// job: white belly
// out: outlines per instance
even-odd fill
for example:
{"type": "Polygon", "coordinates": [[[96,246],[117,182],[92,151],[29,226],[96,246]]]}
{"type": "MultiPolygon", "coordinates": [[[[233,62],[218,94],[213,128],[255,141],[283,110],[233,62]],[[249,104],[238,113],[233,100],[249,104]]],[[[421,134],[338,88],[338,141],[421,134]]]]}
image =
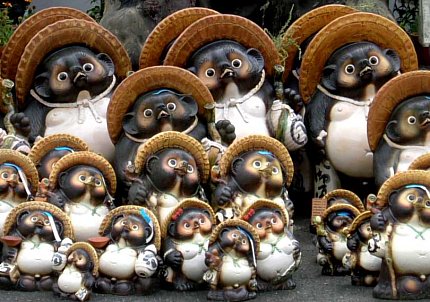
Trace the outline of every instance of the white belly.
{"type": "Polygon", "coordinates": [[[366,246],[363,246],[359,255],[359,259],[360,267],[361,267],[366,270],[369,271],[375,272],[380,271],[381,263],[382,263],[382,259],[373,255],[369,253],[368,249],[366,244],[366,246]]]}
{"type": "Polygon", "coordinates": [[[234,260],[229,256],[223,256],[223,262],[221,270],[221,279],[222,284],[226,286],[241,285],[247,285],[250,280],[252,275],[252,271],[246,259],[242,259],[234,260]]]}
{"type": "MultiPolygon", "coordinates": [[[[295,261],[293,257],[292,250],[292,244],[291,248],[284,243],[279,243],[274,247],[270,244],[265,243],[261,242],[260,245],[260,251],[257,258],[257,273],[259,277],[266,281],[271,281],[283,276],[286,271],[290,268],[295,265],[295,261]]],[[[287,237],[283,237],[289,241],[291,241],[287,237]]]]}
{"type": "Polygon", "coordinates": [[[337,102],[330,111],[330,121],[327,128],[326,147],[326,151],[329,159],[336,170],[353,177],[373,177],[373,154],[370,150],[367,135],[367,120],[368,106],[356,106],[352,104],[344,102],[337,102]]]}
{"type": "Polygon", "coordinates": [[[36,275],[36,274],[43,275],[49,275],[52,271],[52,265],[51,261],[54,254],[54,248],[51,244],[45,243],[40,243],[40,245],[36,247],[32,242],[28,241],[23,241],[20,248],[17,259],[17,264],[20,271],[27,274],[36,275]]]}
{"type": "Polygon", "coordinates": [[[66,267],[66,268],[63,272],[59,277],[57,282],[59,287],[63,292],[68,293],[76,293],[82,286],[82,277],[81,273],[77,271],[73,271],[66,267]]]}
{"type": "Polygon", "coordinates": [[[137,257],[137,253],[134,249],[127,247],[120,249],[114,244],[108,246],[106,250],[101,256],[99,260],[99,267],[101,272],[110,277],[114,277],[120,279],[126,279],[130,278],[134,275],[135,269],[135,264],[137,257]]]}
{"type": "Polygon", "coordinates": [[[182,266],[182,273],[189,279],[196,282],[202,282],[203,278],[203,274],[208,270],[208,268],[205,263],[205,250],[198,247],[198,246],[194,245],[194,247],[188,246],[181,247],[180,250],[184,256],[184,260],[182,266]]]}
{"type": "Polygon", "coordinates": [[[165,221],[168,217],[168,216],[174,208],[178,205],[179,201],[179,199],[174,196],[170,194],[161,194],[157,199],[157,213],[158,217],[157,217],[160,222],[165,221]]]}
{"type": "Polygon", "coordinates": [[[6,203],[2,201],[0,201],[0,236],[4,236],[3,231],[5,221],[9,213],[12,209],[12,204],[6,203]]]}
{"type": "Polygon", "coordinates": [[[79,123],[79,112],[78,108],[54,108],[47,114],[45,122],[46,124],[45,136],[60,133],[67,133],[78,137],[85,141],[89,146],[91,150],[97,153],[100,153],[111,162],[113,160],[114,150],[114,146],[110,139],[108,132],[106,118],[106,113],[110,98],[103,98],[94,104],[95,110],[101,119],[100,122],[96,121],[89,108],[82,108],[83,123],[79,123]]]}
{"type": "Polygon", "coordinates": [[[397,167],[394,168],[396,172],[409,170],[408,169],[410,165],[415,159],[424,154],[430,152],[430,146],[426,146],[428,147],[420,148],[414,148],[412,147],[408,149],[401,152],[398,160],[397,167]]]}
{"type": "Polygon", "coordinates": [[[337,241],[333,242],[333,253],[336,259],[340,261],[342,261],[342,260],[344,256],[349,250],[347,247],[347,242],[343,240],[341,241],[337,241]]]}

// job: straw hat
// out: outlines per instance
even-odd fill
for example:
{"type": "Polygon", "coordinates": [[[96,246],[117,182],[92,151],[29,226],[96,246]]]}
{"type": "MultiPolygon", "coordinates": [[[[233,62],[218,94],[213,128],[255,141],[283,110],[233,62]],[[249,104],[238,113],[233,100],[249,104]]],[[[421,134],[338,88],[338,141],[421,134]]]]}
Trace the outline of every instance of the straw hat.
{"type": "Polygon", "coordinates": [[[40,11],[32,15],[16,28],[3,50],[1,60],[3,63],[1,67],[1,76],[8,79],[15,80],[15,76],[17,71],[18,65],[25,48],[29,41],[43,28],[57,21],[67,19],[78,19],[93,22],[94,20],[87,14],[76,9],[65,7],[52,7],[40,11]]]}
{"type": "Polygon", "coordinates": [[[31,185],[30,191],[33,195],[37,192],[38,188],[39,182],[38,172],[33,162],[29,158],[18,151],[14,150],[6,149],[0,149],[0,165],[6,163],[10,163],[16,165],[22,169],[28,180],[31,185]]]}
{"type": "Polygon", "coordinates": [[[90,49],[108,54],[113,60],[115,67],[115,73],[120,80],[126,77],[127,72],[131,70],[131,62],[126,50],[117,38],[106,29],[94,22],[76,19],[68,19],[66,20],[58,21],[40,30],[29,42],[25,48],[18,66],[16,77],[16,95],[18,104],[23,104],[33,82],[37,67],[49,53],[60,48],[72,45],[83,44],[90,49]]]}
{"type": "Polygon", "coordinates": [[[131,205],[127,205],[125,206],[121,206],[110,211],[105,217],[102,222],[100,226],[99,231],[100,236],[106,236],[110,230],[111,225],[112,227],[113,220],[116,216],[124,214],[125,215],[133,215],[140,216],[142,215],[141,211],[144,211],[149,217],[153,223],[154,231],[154,236],[152,242],[155,246],[159,252],[161,245],[161,232],[159,223],[155,215],[150,211],[144,207],[131,205]]]}
{"type": "Polygon", "coordinates": [[[232,162],[234,158],[248,151],[257,150],[264,150],[269,151],[274,154],[281,164],[286,175],[286,185],[288,186],[291,184],[294,172],[294,168],[292,160],[286,147],[277,140],[271,137],[260,135],[251,135],[243,138],[235,140],[227,149],[221,158],[219,165],[220,167],[220,173],[221,177],[226,177],[230,170],[232,162]]]}
{"type": "Polygon", "coordinates": [[[69,217],[59,208],[49,203],[45,202],[40,202],[34,201],[32,202],[25,202],[20,204],[11,210],[6,219],[3,230],[5,235],[8,235],[9,233],[16,224],[17,218],[22,212],[27,211],[38,211],[47,212],[51,214],[58,220],[62,222],[64,229],[62,238],[69,237],[73,242],[74,238],[73,228],[69,217]]]}
{"type": "Polygon", "coordinates": [[[189,26],[194,22],[204,17],[211,15],[218,14],[218,12],[210,9],[198,7],[191,8],[187,8],[177,11],[163,19],[152,31],[147,38],[142,48],[140,56],[140,69],[148,67],[162,64],[163,59],[162,55],[165,54],[167,46],[175,39],[189,26]]]}
{"type": "Polygon", "coordinates": [[[281,206],[280,204],[267,199],[259,199],[243,210],[241,214],[241,219],[242,219],[246,221],[250,220],[245,218],[249,214],[250,210],[255,210],[255,211],[262,208],[266,208],[279,210],[281,213],[283,222],[285,226],[289,226],[289,215],[285,207],[281,206]]]}
{"type": "Polygon", "coordinates": [[[331,55],[339,48],[349,43],[365,41],[372,42],[383,48],[389,48],[395,50],[400,57],[401,61],[401,71],[405,72],[418,69],[418,62],[413,43],[407,34],[395,23],[384,17],[375,14],[359,12],[361,13],[352,13],[336,19],[318,32],[308,46],[302,60],[300,71],[300,91],[304,101],[309,102],[319,83],[324,66],[331,55]]]}
{"type": "Polygon", "coordinates": [[[168,52],[164,61],[164,65],[170,65],[182,67],[186,67],[187,62],[193,53],[205,45],[215,41],[226,39],[235,41],[243,45],[248,48],[256,48],[261,52],[265,60],[265,70],[268,75],[272,75],[274,70],[275,65],[280,63],[279,54],[273,41],[258,25],[247,19],[236,15],[218,14],[202,18],[195,22],[185,29],[172,45],[168,52]]]}
{"type": "Polygon", "coordinates": [[[373,213],[369,210],[370,211],[365,211],[361,213],[357,216],[355,218],[350,226],[346,228],[345,233],[350,234],[351,234],[356,231],[359,226],[367,220],[371,220],[370,219],[373,215],[373,213]]]}
{"type": "Polygon", "coordinates": [[[327,208],[323,213],[321,217],[323,221],[328,217],[331,213],[339,211],[350,211],[356,218],[360,213],[360,211],[355,207],[349,204],[336,204],[327,208]]]}
{"type": "Polygon", "coordinates": [[[95,168],[101,171],[105,180],[107,183],[107,187],[110,191],[109,193],[113,195],[116,190],[116,177],[115,172],[109,162],[102,156],[92,152],[88,151],[83,151],[79,152],[68,154],[55,163],[49,177],[49,182],[51,190],[55,188],[57,184],[60,173],[74,166],[81,165],[87,165],[95,168]]]}
{"type": "Polygon", "coordinates": [[[66,134],[54,134],[43,138],[35,143],[32,148],[28,156],[32,160],[35,165],[39,164],[40,160],[47,154],[55,148],[64,146],[72,149],[75,151],[88,151],[88,145],[84,141],[77,137],[72,135],[66,134]]]}
{"type": "Polygon", "coordinates": [[[180,209],[183,209],[196,208],[208,211],[210,215],[210,219],[213,226],[216,224],[215,214],[213,210],[210,205],[196,198],[189,198],[181,201],[166,217],[165,221],[160,221],[161,231],[162,238],[166,238],[167,233],[169,225],[172,220],[172,216],[180,209]]]}
{"type": "Polygon", "coordinates": [[[207,154],[201,144],[195,139],[188,135],[179,132],[171,131],[165,131],[167,132],[162,132],[154,136],[139,147],[135,159],[135,165],[136,173],[140,174],[149,156],[161,150],[169,148],[178,148],[188,152],[192,155],[196,162],[200,175],[201,182],[206,182],[208,178],[210,170],[210,166],[207,154]]]}
{"type": "Polygon", "coordinates": [[[372,151],[375,151],[383,134],[384,134],[386,126],[395,107],[408,98],[423,94],[430,94],[430,71],[411,71],[393,78],[382,86],[378,91],[370,107],[369,111],[367,128],[369,145],[372,151]]]}
{"type": "Polygon", "coordinates": [[[329,23],[337,18],[358,11],[350,7],[343,5],[333,4],[319,7],[312,10],[303,15],[291,24],[285,33],[282,43],[288,45],[286,49],[288,56],[285,61],[284,65],[285,69],[284,74],[284,81],[286,79],[291,70],[292,70],[295,58],[299,50],[297,46],[299,46],[307,39],[316,33],[329,23]],[[290,45],[289,40],[294,39],[295,45],[290,45]]]}
{"type": "Polygon", "coordinates": [[[426,170],[430,169],[430,153],[425,153],[414,160],[410,165],[408,169],[409,170],[426,170]]]}
{"type": "Polygon", "coordinates": [[[94,266],[92,272],[93,276],[97,276],[98,275],[98,271],[99,265],[97,253],[93,246],[92,247],[89,243],[83,242],[78,242],[73,244],[70,247],[67,251],[66,257],[70,257],[68,256],[73,252],[78,249],[81,249],[87,252],[94,266]]]}
{"type": "Polygon", "coordinates": [[[351,191],[342,189],[336,189],[326,194],[323,198],[328,201],[333,198],[336,199],[341,198],[346,199],[351,202],[353,206],[357,208],[360,212],[364,212],[365,210],[364,206],[361,200],[356,194],[351,191]]]}
{"type": "Polygon", "coordinates": [[[182,68],[171,66],[155,66],[139,70],[128,77],[115,89],[107,110],[108,129],[112,142],[116,143],[122,131],[122,124],[124,115],[130,110],[139,96],[151,91],[162,88],[175,90],[182,94],[187,94],[193,97],[199,106],[199,112],[203,113],[206,106],[214,103],[213,97],[207,87],[192,73],[182,68]]]}

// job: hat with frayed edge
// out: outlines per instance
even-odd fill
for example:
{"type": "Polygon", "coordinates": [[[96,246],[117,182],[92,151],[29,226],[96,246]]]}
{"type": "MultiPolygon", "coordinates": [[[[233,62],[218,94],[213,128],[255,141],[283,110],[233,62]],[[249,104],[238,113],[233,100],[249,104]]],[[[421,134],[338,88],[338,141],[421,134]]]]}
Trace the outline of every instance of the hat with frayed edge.
{"type": "Polygon", "coordinates": [[[285,207],[286,206],[280,205],[280,204],[268,199],[258,199],[252,204],[246,208],[241,212],[241,219],[248,221],[250,218],[248,220],[246,216],[250,214],[250,210],[254,210],[254,211],[259,209],[264,208],[279,210],[281,213],[282,219],[285,226],[288,226],[290,220],[289,215],[285,207]]]}
{"type": "Polygon", "coordinates": [[[93,246],[86,242],[78,242],[73,244],[72,244],[68,250],[67,249],[67,253],[66,257],[69,257],[70,254],[78,249],[81,249],[88,253],[89,257],[90,257],[93,264],[93,268],[92,272],[93,276],[97,276],[98,274],[98,270],[99,266],[98,257],[97,253],[93,246]]]}
{"type": "Polygon", "coordinates": [[[333,198],[338,199],[336,198],[341,198],[349,200],[352,204],[354,206],[361,212],[364,212],[365,210],[364,206],[360,198],[353,192],[348,190],[340,189],[336,189],[326,194],[323,198],[327,200],[327,202],[331,199],[333,198]]]}

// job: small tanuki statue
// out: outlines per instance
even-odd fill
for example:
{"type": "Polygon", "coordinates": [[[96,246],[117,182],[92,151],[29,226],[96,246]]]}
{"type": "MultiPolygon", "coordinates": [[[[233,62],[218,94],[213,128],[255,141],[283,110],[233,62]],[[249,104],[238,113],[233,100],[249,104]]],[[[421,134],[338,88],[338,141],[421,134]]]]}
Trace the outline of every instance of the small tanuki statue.
{"type": "Polygon", "coordinates": [[[430,285],[429,281],[430,271],[430,185],[430,171],[412,170],[398,173],[384,182],[377,195],[377,206],[383,209],[371,217],[371,225],[373,237],[369,244],[369,251],[376,256],[382,258],[381,270],[378,283],[372,292],[374,297],[384,299],[430,299],[430,285]]]}
{"type": "Polygon", "coordinates": [[[99,277],[97,278],[94,290],[100,293],[123,295],[143,294],[147,294],[158,289],[158,272],[160,260],[157,254],[160,249],[161,239],[160,227],[155,215],[143,207],[135,206],[122,206],[113,210],[105,217],[99,231],[100,237],[89,238],[89,242],[99,250],[99,277]]]}
{"type": "Polygon", "coordinates": [[[70,220],[65,213],[55,206],[45,202],[26,202],[20,204],[11,211],[4,226],[4,236],[0,239],[8,246],[7,253],[7,257],[3,261],[1,265],[3,269],[2,275],[7,275],[12,283],[16,284],[17,289],[25,291],[50,291],[56,279],[54,270],[55,264],[52,260],[63,243],[74,239],[72,226],[70,220]]]}
{"type": "Polygon", "coordinates": [[[430,71],[411,71],[394,78],[385,84],[378,92],[370,109],[368,123],[368,136],[371,149],[374,150],[374,163],[375,181],[378,186],[382,185],[384,181],[398,172],[407,170],[409,166],[417,157],[430,151],[430,71]]]}
{"type": "Polygon", "coordinates": [[[179,132],[167,131],[155,135],[138,149],[134,165],[134,175],[129,176],[133,182],[128,195],[128,203],[138,205],[144,206],[155,212],[160,224],[164,224],[168,216],[182,199],[194,197],[206,201],[205,194],[202,185],[207,181],[209,174],[209,163],[207,155],[202,145],[196,140],[188,135],[179,132]]]}
{"type": "Polygon", "coordinates": [[[82,151],[69,154],[61,158],[54,166],[49,177],[49,192],[47,193],[49,202],[63,209],[70,218],[73,226],[75,236],[78,241],[87,241],[89,237],[97,236],[100,225],[107,214],[113,206],[113,200],[112,196],[115,192],[116,186],[116,179],[114,170],[106,159],[95,153],[87,151],[82,151]]]}
{"type": "Polygon", "coordinates": [[[65,255],[66,260],[57,281],[53,286],[54,295],[63,298],[68,298],[73,300],[86,301],[90,299],[90,298],[95,281],[98,274],[98,257],[95,248],[86,242],[77,242],[69,247],[65,255]]]}
{"type": "Polygon", "coordinates": [[[343,258],[348,251],[347,242],[347,237],[344,231],[345,228],[350,226],[355,218],[360,214],[359,210],[353,206],[348,204],[336,204],[327,208],[321,216],[316,216],[314,220],[316,227],[319,252],[317,256],[317,261],[322,267],[322,274],[324,275],[337,276],[350,275],[350,270],[344,267],[342,263],[343,258]]]}
{"type": "Polygon", "coordinates": [[[337,189],[327,193],[323,198],[326,200],[327,204],[327,208],[333,205],[338,204],[349,204],[357,208],[360,212],[364,212],[365,210],[363,203],[359,197],[353,192],[348,190],[341,189],[337,189]]]}
{"type": "Polygon", "coordinates": [[[370,253],[368,249],[368,242],[374,237],[370,225],[370,220],[373,214],[371,211],[364,211],[357,216],[349,227],[345,231],[347,234],[347,246],[349,250],[345,255],[343,259],[343,266],[351,270],[351,281],[352,285],[375,286],[378,281],[379,273],[381,266],[381,259],[370,253]]]}
{"type": "Polygon", "coordinates": [[[300,69],[300,91],[306,106],[305,122],[315,151],[320,151],[318,156],[314,156],[317,174],[315,196],[320,197],[337,188],[344,188],[352,190],[361,196],[373,190],[373,154],[369,146],[367,131],[367,125],[369,109],[376,94],[382,85],[401,72],[405,72],[417,69],[417,58],[412,41],[404,31],[395,23],[383,17],[369,13],[352,13],[336,19],[318,32],[306,48],[300,69]],[[328,180],[321,184],[322,179],[328,180]]]}
{"type": "Polygon", "coordinates": [[[285,208],[274,202],[269,200],[260,199],[244,210],[241,218],[253,226],[260,238],[260,248],[257,257],[257,286],[259,291],[263,291],[287,289],[294,289],[296,285],[292,278],[292,273],[298,269],[301,261],[301,254],[299,242],[294,237],[288,228],[289,224],[289,218],[288,213],[285,208]]]}
{"type": "Polygon", "coordinates": [[[205,273],[204,278],[210,285],[210,290],[207,296],[208,300],[229,301],[242,301],[256,298],[257,289],[256,272],[257,261],[256,259],[259,248],[259,238],[255,229],[245,221],[237,219],[230,219],[223,222],[216,227],[211,236],[208,252],[206,254],[206,263],[210,269],[205,273]]]}
{"type": "Polygon", "coordinates": [[[288,197],[287,187],[291,184],[294,169],[292,160],[286,147],[274,138],[260,135],[251,135],[237,140],[230,145],[222,157],[219,163],[219,174],[216,179],[211,179],[217,186],[212,199],[212,205],[217,212],[217,216],[219,220],[235,217],[239,217],[242,211],[260,198],[269,199],[281,205],[289,211],[290,217],[293,215],[293,203],[288,197]]]}
{"type": "Polygon", "coordinates": [[[212,209],[208,204],[197,199],[185,199],[178,204],[172,211],[162,226],[164,263],[167,267],[167,272],[166,281],[173,283],[174,288],[181,291],[192,290],[203,288],[206,284],[203,279],[203,275],[208,269],[205,260],[205,254],[208,250],[209,243],[209,239],[215,226],[215,215],[212,209]]]}

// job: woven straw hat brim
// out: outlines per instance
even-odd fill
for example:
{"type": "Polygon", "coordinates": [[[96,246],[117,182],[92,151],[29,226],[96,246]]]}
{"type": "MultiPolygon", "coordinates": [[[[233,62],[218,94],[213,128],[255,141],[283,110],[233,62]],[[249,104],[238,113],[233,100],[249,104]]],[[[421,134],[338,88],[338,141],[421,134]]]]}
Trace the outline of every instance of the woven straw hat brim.
{"type": "Polygon", "coordinates": [[[135,168],[137,173],[140,174],[149,156],[161,150],[169,148],[178,148],[189,152],[195,160],[200,174],[200,178],[202,182],[206,182],[208,178],[210,170],[210,165],[208,156],[203,147],[197,140],[190,136],[179,132],[171,131],[165,131],[167,132],[162,132],[154,136],[139,147],[135,159],[135,168]]]}
{"type": "Polygon", "coordinates": [[[280,210],[282,214],[282,217],[284,225],[287,226],[289,225],[289,215],[285,207],[271,200],[265,199],[258,199],[252,204],[246,208],[241,212],[241,219],[244,219],[244,216],[252,209],[257,210],[262,208],[266,208],[280,210]]]}
{"type": "Polygon", "coordinates": [[[297,45],[301,45],[304,41],[320,30],[329,23],[339,17],[356,12],[354,8],[343,5],[333,4],[331,5],[327,5],[316,8],[303,15],[295,21],[291,25],[284,34],[283,44],[288,46],[286,49],[288,56],[285,61],[284,65],[285,69],[284,74],[284,81],[292,70],[295,58],[299,50],[297,45]],[[288,45],[290,39],[294,40],[295,45],[288,45]]]}
{"type": "Polygon", "coordinates": [[[410,165],[408,169],[409,170],[426,170],[430,169],[430,153],[425,153],[427,154],[424,154],[415,159],[410,165]]]}
{"type": "Polygon", "coordinates": [[[380,209],[388,205],[388,199],[391,192],[409,184],[416,184],[425,186],[430,188],[430,171],[420,170],[410,170],[406,171],[399,172],[385,181],[380,188],[377,195],[376,206],[380,209]]]}
{"type": "Polygon", "coordinates": [[[335,211],[340,211],[344,210],[349,211],[356,217],[361,213],[360,210],[353,206],[349,204],[336,204],[329,207],[323,212],[322,219],[324,221],[330,213],[337,212],[335,211]]]}
{"type": "Polygon", "coordinates": [[[221,177],[226,177],[230,170],[233,159],[237,156],[248,151],[257,150],[264,150],[272,152],[280,162],[286,174],[286,185],[290,186],[293,178],[294,170],[293,162],[287,149],[284,145],[277,140],[271,137],[260,135],[251,135],[243,138],[235,140],[226,150],[221,159],[219,164],[221,177]]]}
{"type": "Polygon", "coordinates": [[[88,151],[82,151],[68,154],[55,163],[49,177],[50,188],[53,189],[56,187],[60,173],[74,166],[81,165],[87,165],[95,168],[101,171],[106,182],[110,194],[114,194],[116,190],[116,186],[117,184],[115,172],[109,162],[102,156],[92,152],[88,151]]]}
{"type": "Polygon", "coordinates": [[[268,75],[272,75],[274,70],[275,65],[280,63],[280,59],[279,54],[273,41],[258,25],[247,19],[236,15],[217,14],[202,18],[195,22],[185,29],[172,45],[168,52],[164,61],[164,65],[170,65],[182,67],[186,67],[187,61],[193,53],[202,47],[212,42],[224,39],[232,40],[237,42],[248,48],[256,48],[261,52],[265,60],[265,70],[268,75]]]}
{"type": "Polygon", "coordinates": [[[67,257],[74,251],[78,249],[82,249],[88,253],[94,266],[92,272],[93,275],[96,276],[98,275],[98,269],[99,265],[97,253],[93,246],[86,242],[79,242],[72,244],[72,246],[67,250],[67,254],[66,257],[67,257]]]}
{"type": "Polygon", "coordinates": [[[194,198],[183,199],[168,215],[167,215],[165,220],[159,222],[161,227],[162,237],[162,238],[166,238],[169,224],[170,224],[172,215],[180,208],[184,209],[195,208],[206,210],[209,212],[212,225],[215,226],[216,223],[215,214],[213,210],[210,205],[198,199],[194,198]]]}
{"type": "Polygon", "coordinates": [[[422,94],[430,94],[430,71],[412,71],[400,75],[392,79],[383,85],[378,91],[370,107],[369,111],[367,128],[369,145],[372,151],[375,151],[385,131],[386,126],[395,107],[408,98],[422,94]]]}
{"type": "Polygon", "coordinates": [[[7,217],[4,226],[4,234],[8,235],[11,230],[16,223],[17,218],[22,212],[27,211],[42,211],[51,213],[54,217],[62,222],[64,227],[63,238],[67,237],[74,241],[74,235],[72,226],[71,221],[67,215],[59,208],[49,203],[45,202],[31,201],[33,202],[24,202],[13,208],[7,217]]]}
{"type": "Polygon", "coordinates": [[[254,227],[248,223],[242,220],[238,219],[228,219],[217,225],[212,234],[210,238],[210,244],[212,244],[216,242],[218,238],[219,234],[223,228],[228,227],[240,227],[244,229],[252,236],[254,241],[256,244],[255,250],[256,254],[259,251],[260,239],[254,227]]]}
{"type": "Polygon", "coordinates": [[[364,206],[361,200],[356,194],[351,191],[342,189],[336,189],[326,194],[324,197],[327,201],[332,198],[343,198],[349,200],[356,208],[360,210],[360,212],[364,212],[365,210],[364,206]]]}
{"type": "Polygon", "coordinates": [[[165,52],[167,46],[175,39],[189,26],[194,22],[204,17],[211,15],[217,14],[219,13],[211,9],[194,7],[180,10],[164,18],[152,31],[147,38],[142,48],[140,56],[140,69],[157,65],[162,65],[163,58],[161,57],[165,52]]]}
{"type": "Polygon", "coordinates": [[[30,159],[30,158],[24,155],[18,151],[6,149],[0,149],[0,165],[4,163],[11,163],[16,165],[22,169],[27,178],[31,185],[31,192],[33,195],[37,192],[39,183],[38,171],[34,164],[30,159]]]}
{"type": "Polygon", "coordinates": [[[88,145],[84,141],[77,137],[72,135],[66,134],[54,134],[43,138],[35,143],[32,148],[28,156],[36,166],[44,156],[48,153],[55,148],[64,146],[71,148],[75,151],[88,151],[88,145]]]}
{"type": "Polygon", "coordinates": [[[205,106],[215,102],[208,88],[201,82],[199,78],[192,73],[182,68],[171,66],[153,66],[137,71],[128,77],[115,89],[108,107],[107,114],[108,128],[110,137],[112,142],[116,143],[122,131],[122,124],[124,115],[130,110],[139,96],[143,94],[154,90],[163,88],[175,90],[180,93],[191,95],[198,104],[200,114],[204,114],[205,106]]]}
{"type": "Polygon", "coordinates": [[[16,77],[16,95],[18,104],[22,105],[32,85],[37,66],[41,63],[46,55],[53,51],[65,46],[78,44],[83,45],[95,51],[108,54],[113,60],[115,67],[115,73],[120,80],[124,79],[129,71],[132,70],[130,59],[126,50],[117,38],[106,29],[94,22],[75,19],[68,19],[59,21],[47,26],[40,31],[30,40],[25,48],[18,66],[16,77]]]}
{"type": "Polygon", "coordinates": [[[300,71],[300,91],[303,99],[307,104],[315,91],[320,80],[323,69],[328,59],[336,50],[345,45],[350,43],[363,41],[372,42],[383,48],[389,48],[395,50],[399,56],[401,61],[401,71],[406,72],[418,69],[418,61],[414,46],[410,38],[402,28],[392,21],[384,17],[370,13],[354,13],[338,18],[331,22],[317,33],[308,46],[302,60],[300,71]]]}
{"type": "Polygon", "coordinates": [[[14,80],[17,70],[19,61],[28,42],[42,29],[48,25],[64,19],[79,19],[91,22],[95,21],[91,17],[83,12],[76,9],[65,7],[55,7],[49,8],[40,11],[31,16],[18,26],[13,33],[3,50],[1,60],[3,62],[1,68],[1,74],[3,78],[14,80]]]}
{"type": "Polygon", "coordinates": [[[161,246],[161,231],[159,222],[155,215],[150,211],[144,207],[138,206],[129,205],[125,206],[121,206],[112,210],[106,215],[101,224],[99,230],[99,236],[106,236],[109,228],[112,224],[114,218],[119,215],[123,214],[128,215],[132,215],[141,216],[141,210],[145,211],[145,212],[151,219],[153,223],[154,229],[154,238],[151,240],[156,247],[157,251],[159,251],[161,246]]]}
{"type": "Polygon", "coordinates": [[[371,220],[370,219],[373,215],[374,214],[370,211],[365,211],[361,213],[353,220],[353,221],[351,225],[347,228],[347,233],[351,234],[351,233],[355,232],[360,225],[367,220],[371,220]]]}

